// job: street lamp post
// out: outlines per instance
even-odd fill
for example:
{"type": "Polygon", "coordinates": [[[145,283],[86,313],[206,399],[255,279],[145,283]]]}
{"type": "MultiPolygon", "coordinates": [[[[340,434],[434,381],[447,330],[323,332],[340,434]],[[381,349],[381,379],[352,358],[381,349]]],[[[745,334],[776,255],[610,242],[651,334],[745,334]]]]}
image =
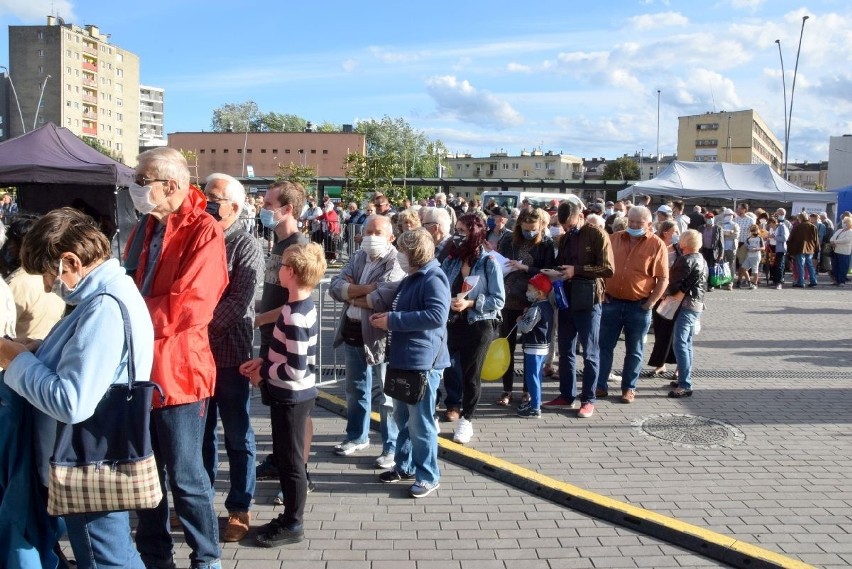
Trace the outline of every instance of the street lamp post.
{"type": "Polygon", "coordinates": [[[9,81],[19,114],[21,122],[22,128],[23,133],[26,133],[26,129],[21,108],[14,84],[8,69],[6,66],[0,66],[0,69],[4,70],[4,75],[9,81]]]}
{"type": "Polygon", "coordinates": [[[659,142],[660,144],[660,102],[661,90],[657,89],[657,128],[656,151],[656,170],[655,176],[659,175],[660,151],[659,142]]]}
{"type": "Polygon", "coordinates": [[[790,105],[787,120],[787,134],[785,142],[785,178],[789,179],[787,174],[788,154],[793,105],[794,96],[797,74],[799,60],[805,23],[809,16],[806,15],[802,17],[802,25],[801,27],[796,59],[790,97],[790,105]]]}
{"type": "Polygon", "coordinates": [[[785,179],[787,179],[787,164],[786,160],[787,152],[788,128],[787,119],[787,106],[786,79],[780,39],[776,39],[774,43],[778,44],[778,48],[782,74],[782,85],[784,104],[784,136],[785,144],[784,153],[783,174],[785,179]]]}
{"type": "Polygon", "coordinates": [[[40,93],[38,101],[34,118],[33,127],[33,131],[36,127],[41,104],[43,97],[47,81],[51,78],[51,75],[46,75],[44,80],[41,86],[40,93]]]}

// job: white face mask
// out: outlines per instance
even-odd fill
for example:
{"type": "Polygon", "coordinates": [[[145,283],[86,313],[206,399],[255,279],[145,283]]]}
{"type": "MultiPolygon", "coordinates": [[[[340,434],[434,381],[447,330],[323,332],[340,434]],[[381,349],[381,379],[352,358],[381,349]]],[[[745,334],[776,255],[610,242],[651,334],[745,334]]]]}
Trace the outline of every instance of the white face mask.
{"type": "Polygon", "coordinates": [[[413,269],[410,264],[408,256],[401,252],[397,252],[397,261],[401,269],[407,274],[413,273],[413,269]]]}
{"type": "Polygon", "coordinates": [[[144,215],[152,213],[151,212],[160,204],[151,202],[152,185],[140,186],[134,182],[129,185],[129,192],[135,209],[144,215]]]}
{"type": "Polygon", "coordinates": [[[368,235],[363,237],[361,247],[372,258],[379,257],[386,251],[389,244],[386,237],[379,235],[368,235]]]}
{"type": "Polygon", "coordinates": [[[75,305],[80,302],[76,300],[69,300],[69,296],[78,288],[80,281],[72,288],[65,284],[60,278],[63,272],[63,263],[60,257],[58,268],[58,274],[52,285],[52,292],[61,298],[66,304],[75,305]]]}
{"type": "Polygon", "coordinates": [[[538,293],[534,291],[527,291],[526,293],[526,297],[529,302],[533,303],[537,301],[538,301],[538,293]]]}
{"type": "Polygon", "coordinates": [[[553,237],[557,237],[562,234],[562,230],[561,227],[557,226],[550,226],[549,228],[549,232],[552,238],[553,237]]]}

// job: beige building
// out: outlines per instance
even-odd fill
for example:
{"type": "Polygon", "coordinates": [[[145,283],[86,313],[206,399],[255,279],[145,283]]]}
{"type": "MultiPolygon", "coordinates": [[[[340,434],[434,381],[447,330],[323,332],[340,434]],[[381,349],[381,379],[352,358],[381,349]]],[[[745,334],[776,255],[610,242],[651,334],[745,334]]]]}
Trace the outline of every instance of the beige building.
{"type": "Polygon", "coordinates": [[[363,134],[348,132],[334,133],[322,132],[178,132],[168,134],[168,146],[179,150],[193,152],[197,159],[197,164],[189,163],[192,175],[202,181],[211,173],[224,173],[237,177],[275,178],[281,168],[293,164],[304,167],[313,167],[316,177],[345,176],[345,159],[349,153],[366,154],[366,140],[363,134]]]}
{"type": "MultiPolygon", "coordinates": [[[[9,69],[16,88],[27,131],[49,121],[67,128],[79,136],[92,137],[127,163],[133,163],[138,152],[139,132],[139,59],[136,55],[110,43],[108,35],[102,34],[97,26],[89,25],[82,28],[73,24],[66,24],[59,18],[48,16],[46,26],[9,26],[9,69]],[[38,94],[43,90],[40,107],[38,94]]],[[[16,121],[9,121],[9,136],[21,135],[21,125],[16,121]]]]}
{"type": "MultiPolygon", "coordinates": [[[[579,180],[583,171],[583,159],[574,156],[540,150],[524,151],[518,155],[512,156],[504,152],[491,153],[488,157],[473,157],[469,154],[449,154],[442,161],[442,165],[449,168],[449,172],[443,174],[447,177],[497,179],[533,179],[556,180],[579,180]]],[[[484,190],[491,189],[491,184],[480,188],[453,188],[454,193],[469,198],[479,196],[484,190]]]]}
{"type": "Polygon", "coordinates": [[[802,188],[813,190],[825,190],[827,185],[828,165],[827,161],[813,163],[805,162],[788,164],[788,180],[792,183],[802,188]]]}
{"type": "Polygon", "coordinates": [[[743,111],[710,113],[679,117],[677,156],[681,161],[720,162],[747,164],[769,164],[780,174],[783,168],[783,151],[782,144],[758,114],[753,109],[743,111]]]}

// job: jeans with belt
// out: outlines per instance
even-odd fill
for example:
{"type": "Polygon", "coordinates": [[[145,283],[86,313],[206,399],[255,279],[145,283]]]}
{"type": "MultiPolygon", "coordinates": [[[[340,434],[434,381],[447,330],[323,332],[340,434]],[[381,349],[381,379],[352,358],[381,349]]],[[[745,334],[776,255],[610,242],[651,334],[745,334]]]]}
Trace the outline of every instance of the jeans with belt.
{"type": "Polygon", "coordinates": [[[651,321],[651,310],[644,309],[642,305],[646,300],[631,301],[611,298],[601,306],[600,346],[601,352],[598,385],[601,390],[608,391],[608,379],[612,369],[614,353],[622,329],[625,337],[625,355],[622,372],[621,385],[621,390],[635,389],[643,360],[644,345],[643,340],[649,329],[651,321]]]}
{"type": "Polygon", "coordinates": [[[563,309],[558,311],[559,332],[558,336],[559,352],[560,395],[571,402],[577,397],[576,348],[578,341],[582,348],[584,365],[580,401],[595,403],[595,391],[599,381],[600,356],[599,333],[601,324],[602,304],[595,304],[591,310],[574,311],[563,309]]]}

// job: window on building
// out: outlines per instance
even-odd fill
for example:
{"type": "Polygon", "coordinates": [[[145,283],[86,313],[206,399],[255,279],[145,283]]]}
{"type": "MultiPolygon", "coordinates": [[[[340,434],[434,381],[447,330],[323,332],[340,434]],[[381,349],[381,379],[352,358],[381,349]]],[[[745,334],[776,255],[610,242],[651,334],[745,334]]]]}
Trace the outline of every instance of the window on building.
{"type": "Polygon", "coordinates": [[[285,154],[289,154],[291,153],[290,149],[285,149],[285,154]]]}
{"type": "Polygon", "coordinates": [[[121,113],[116,113],[116,119],[118,122],[122,122],[123,120],[123,114],[121,113]]]}
{"type": "Polygon", "coordinates": [[[119,153],[122,149],[122,144],[117,142],[115,145],[116,151],[119,151],[119,153]]]}
{"type": "Polygon", "coordinates": [[[215,154],[216,153],[216,149],[211,149],[210,152],[211,154],[215,154]]]}
{"type": "Polygon", "coordinates": [[[116,76],[119,77],[123,77],[123,69],[119,68],[116,68],[116,76]]]}
{"type": "Polygon", "coordinates": [[[316,154],[316,149],[311,149],[310,153],[312,154],[316,154]]]}
{"type": "Polygon", "coordinates": [[[72,57],[72,53],[70,49],[67,49],[66,51],[66,55],[69,59],[70,58],[72,57]]]}
{"type": "Polygon", "coordinates": [[[124,135],[123,134],[123,130],[120,128],[116,128],[115,130],[117,135],[120,136],[124,135]]]}
{"type": "Polygon", "coordinates": [[[123,104],[122,99],[118,98],[116,98],[116,106],[123,106],[123,104]]]}
{"type": "Polygon", "coordinates": [[[67,107],[71,107],[71,103],[72,103],[70,99],[66,100],[66,105],[67,107]]]}
{"type": "Polygon", "coordinates": [[[38,56],[40,57],[44,57],[44,51],[43,49],[39,49],[37,52],[38,56]]]}
{"type": "Polygon", "coordinates": [[[273,149],[272,152],[274,154],[278,154],[278,149],[273,149]]]}
{"type": "Polygon", "coordinates": [[[265,154],[267,152],[266,149],[261,149],[261,154],[265,154]]]}
{"type": "Polygon", "coordinates": [[[534,167],[535,170],[539,170],[542,169],[542,163],[538,162],[535,162],[534,167]]]}
{"type": "Polygon", "coordinates": [[[239,149],[238,147],[237,152],[238,154],[242,154],[242,149],[239,149]]]}
{"type": "Polygon", "coordinates": [[[223,149],[223,153],[227,154],[228,152],[229,154],[229,149],[223,149]]]}
{"type": "Polygon", "coordinates": [[[43,40],[44,39],[44,35],[42,31],[38,31],[37,33],[37,37],[39,40],[43,40]]]}
{"type": "Polygon", "coordinates": [[[328,154],[329,151],[327,149],[323,149],[322,154],[328,154]]]}
{"type": "Polygon", "coordinates": [[[199,154],[203,154],[205,153],[205,149],[200,149],[199,152],[199,154]]]}

